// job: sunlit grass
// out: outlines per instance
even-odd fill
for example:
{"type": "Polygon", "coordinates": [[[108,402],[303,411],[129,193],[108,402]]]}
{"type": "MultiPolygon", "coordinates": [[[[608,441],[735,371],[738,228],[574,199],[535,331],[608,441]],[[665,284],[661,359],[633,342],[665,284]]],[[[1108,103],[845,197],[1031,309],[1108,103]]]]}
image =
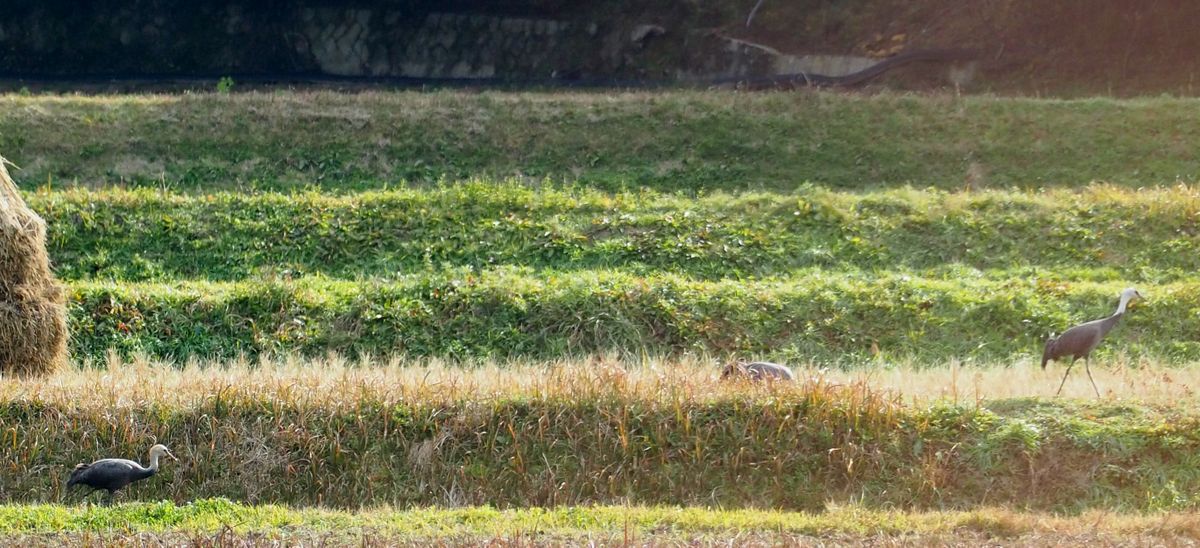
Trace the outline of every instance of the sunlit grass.
{"type": "MultiPolygon", "coordinates": [[[[627,394],[645,398],[664,393],[694,394],[753,393],[771,394],[783,390],[807,390],[814,386],[859,386],[905,403],[925,405],[941,401],[961,404],[982,403],[991,400],[1054,396],[1067,364],[1053,362],[1044,370],[1028,359],[990,364],[964,364],[953,360],[944,364],[878,363],[866,368],[839,369],[792,363],[800,382],[794,385],[759,386],[719,381],[721,359],[704,357],[646,357],[640,360],[609,356],[542,361],[480,361],[453,364],[435,359],[353,359],[337,356],[310,359],[293,356],[252,360],[164,362],[142,357],[126,361],[111,355],[103,367],[69,368],[43,378],[0,382],[0,399],[31,399],[47,402],[67,402],[86,407],[136,406],[149,404],[192,405],[222,393],[298,398],[317,406],[349,405],[364,397],[458,399],[481,399],[553,394],[565,396],[594,394],[598,386],[615,386],[627,394]]],[[[1129,401],[1154,404],[1191,404],[1200,385],[1200,364],[1165,365],[1155,361],[1118,355],[1108,360],[1094,360],[1090,369],[1104,401],[1129,401]]],[[[1082,360],[1071,371],[1062,392],[1062,398],[1096,399],[1082,360]]]]}
{"type": "Polygon", "coordinates": [[[618,537],[632,541],[672,540],[729,541],[739,538],[779,541],[801,536],[816,539],[866,540],[908,536],[1008,539],[1075,536],[1140,537],[1162,541],[1200,541],[1200,517],[1192,513],[1125,514],[1095,511],[1069,517],[990,508],[952,512],[918,512],[880,511],[854,507],[838,507],[822,513],[628,506],[571,507],[554,509],[426,508],[399,510],[385,508],[351,512],[237,504],[218,498],[177,505],[170,503],[135,503],[106,508],[65,507],[52,505],[0,506],[0,532],[6,535],[96,533],[133,536],[139,533],[207,534],[222,531],[238,534],[279,535],[289,538],[340,531],[352,537],[382,538],[394,541],[508,538],[575,540],[618,537]]]}
{"type": "MultiPolygon", "coordinates": [[[[682,93],[364,93],[285,93],[73,98],[0,96],[0,151],[24,167],[17,174],[51,224],[51,255],[70,285],[76,367],[39,379],[0,381],[0,501],[73,502],[62,481],[74,463],[104,456],[139,457],[155,440],[169,444],[182,459],[126,494],[126,501],[172,499],[173,504],[123,506],[112,511],[38,507],[46,522],[103,529],[128,518],[211,532],[221,520],[187,521],[186,501],[214,497],[335,508],[495,505],[506,510],[432,510],[432,535],[517,536],[497,522],[530,523],[521,506],[558,507],[537,517],[567,536],[594,526],[605,531],[636,520],[615,510],[569,511],[577,505],[661,504],[826,510],[817,514],[701,513],[640,507],[647,531],[725,531],[725,526],[794,534],[1088,534],[1082,524],[1013,510],[1187,512],[1200,506],[1196,324],[1197,218],[1195,100],[1069,101],[893,95],[682,93]],[[1091,371],[1103,394],[1097,401],[1081,362],[1055,400],[1063,363],[1042,371],[1035,360],[1046,334],[1112,312],[1117,291],[1130,284],[1147,294],[1098,352],[1091,371]],[[693,353],[790,361],[801,382],[768,386],[719,382],[717,360],[693,353]],[[1009,509],[945,514],[886,512],[879,509],[966,509],[990,505],[1009,509]],[[408,358],[312,358],[335,350],[348,354],[408,352],[408,358]]],[[[234,505],[234,518],[263,527],[422,529],[387,508],[359,514],[234,505]]],[[[1190,514],[1162,514],[1161,531],[1194,536],[1190,514]]],[[[1151,527],[1139,514],[1129,532],[1151,527]]],[[[1090,514],[1119,525],[1121,515],[1090,514]]]]}
{"type": "MultiPolygon", "coordinates": [[[[1077,281],[1032,276],[997,281],[970,277],[923,278],[899,272],[852,273],[811,270],[792,276],[758,280],[696,280],[666,272],[643,276],[620,270],[536,272],[521,268],[501,267],[483,270],[459,269],[402,276],[394,280],[332,280],[318,276],[221,282],[144,283],[78,282],[69,284],[71,347],[78,360],[100,362],[111,348],[128,357],[139,351],[153,356],[231,358],[242,352],[254,355],[293,352],[309,356],[338,352],[349,355],[394,353],[465,360],[482,358],[541,360],[598,353],[683,355],[688,352],[732,354],[832,366],[862,366],[902,361],[933,365],[955,359],[982,365],[1040,355],[1047,336],[1084,321],[1106,317],[1115,310],[1117,294],[1132,284],[1127,280],[1077,281]]],[[[1137,285],[1143,295],[1093,357],[1104,360],[1120,352],[1154,358],[1165,365],[1190,363],[1200,357],[1200,343],[1186,335],[1197,327],[1200,286],[1195,282],[1137,285]]]]}
{"type": "Polygon", "coordinates": [[[61,480],[75,463],[103,456],[139,457],[151,443],[166,443],[182,461],[166,466],[162,475],[130,489],[130,500],[167,498],[179,502],[214,495],[255,503],[271,502],[352,508],[382,504],[540,506],[620,503],[742,506],[812,510],[845,503],[897,508],[969,508],[985,502],[1031,509],[1191,510],[1200,503],[1191,493],[1200,480],[1193,464],[1200,414],[1189,395],[1198,368],[1097,362],[1094,373],[1107,396],[1095,401],[1083,370],[1075,371],[1064,398],[1052,398],[1061,369],[1040,370],[1028,362],[989,368],[881,366],[874,371],[832,371],[796,364],[797,384],[720,383],[714,360],[649,358],[633,361],[602,357],[554,362],[449,364],[425,360],[289,360],[182,365],[114,360],[104,368],[67,370],[39,379],[0,381],[0,454],[13,472],[0,478],[0,493],[20,502],[77,500],[61,480]]]}
{"type": "Polygon", "coordinates": [[[1193,185],[1138,190],[1098,184],[1075,190],[1022,191],[1013,189],[955,192],[908,187],[870,192],[842,192],[806,185],[787,192],[712,193],[698,198],[648,191],[605,192],[584,186],[523,184],[517,180],[472,179],[426,188],[406,188],[350,194],[213,192],[201,196],[154,190],[72,190],[31,192],[29,204],[48,220],[50,251],[62,278],[70,280],[170,281],[186,279],[237,280],[268,272],[285,271],[346,278],[391,276],[451,267],[517,265],[543,270],[622,268],[644,273],[662,271],[704,279],[774,276],[809,267],[837,271],[903,270],[925,275],[957,268],[995,279],[1032,274],[1080,279],[1126,278],[1158,282],[1185,279],[1200,266],[1200,248],[1192,235],[1200,210],[1200,196],[1193,185]]]}
{"type": "Polygon", "coordinates": [[[352,194],[215,192],[201,196],[148,190],[56,191],[37,194],[30,202],[48,218],[53,265],[71,289],[73,348],[79,358],[100,358],[109,348],[165,356],[231,357],[240,352],[366,353],[448,357],[548,358],[594,352],[743,352],[832,365],[862,365],[877,354],[888,360],[993,362],[1039,351],[1049,333],[1112,313],[1119,290],[1133,284],[1147,296],[1114,334],[1127,353],[1184,362],[1200,359],[1200,344],[1188,335],[1197,329],[1200,197],[1187,184],[1139,191],[1099,184],[1072,191],[894,189],[860,193],[807,186],[788,192],[713,193],[700,198],[648,191],[607,192],[580,186],[528,186],[513,180],[477,179],[466,183],[352,194]]]}

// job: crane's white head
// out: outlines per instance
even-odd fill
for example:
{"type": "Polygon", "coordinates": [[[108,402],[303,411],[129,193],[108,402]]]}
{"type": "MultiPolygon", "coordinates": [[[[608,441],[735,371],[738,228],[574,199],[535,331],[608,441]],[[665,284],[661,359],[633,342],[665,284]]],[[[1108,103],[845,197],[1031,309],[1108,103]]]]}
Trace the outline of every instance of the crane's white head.
{"type": "Polygon", "coordinates": [[[165,445],[157,444],[150,448],[150,458],[152,462],[157,461],[157,459],[163,456],[167,456],[173,460],[178,460],[169,450],[165,445]]]}
{"type": "Polygon", "coordinates": [[[1136,299],[1141,299],[1144,297],[1135,288],[1129,287],[1122,291],[1119,304],[1118,313],[1122,313],[1126,311],[1126,306],[1132,301],[1136,299]]]}

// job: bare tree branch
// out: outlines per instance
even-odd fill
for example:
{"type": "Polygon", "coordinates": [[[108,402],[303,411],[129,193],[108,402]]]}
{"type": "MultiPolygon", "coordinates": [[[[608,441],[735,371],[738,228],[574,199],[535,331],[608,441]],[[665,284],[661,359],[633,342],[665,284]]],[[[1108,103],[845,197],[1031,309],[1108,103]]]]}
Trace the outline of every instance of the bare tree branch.
{"type": "Polygon", "coordinates": [[[765,0],[758,0],[758,1],[750,12],[747,19],[746,23],[746,27],[749,28],[754,17],[761,7],[765,0]]]}

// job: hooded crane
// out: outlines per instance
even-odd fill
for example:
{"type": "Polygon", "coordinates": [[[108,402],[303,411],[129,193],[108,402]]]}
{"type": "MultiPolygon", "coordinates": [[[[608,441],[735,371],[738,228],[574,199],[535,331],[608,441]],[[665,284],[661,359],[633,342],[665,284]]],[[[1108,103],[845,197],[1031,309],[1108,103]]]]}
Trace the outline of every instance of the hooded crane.
{"type": "Polygon", "coordinates": [[[733,377],[748,378],[753,381],[767,380],[789,382],[794,380],[794,375],[790,368],[779,364],[758,361],[747,364],[741,362],[728,365],[724,369],[721,376],[722,381],[733,377]]]}
{"type": "Polygon", "coordinates": [[[1141,295],[1135,288],[1127,288],[1121,293],[1119,305],[1114,314],[1106,318],[1092,321],[1070,328],[1056,338],[1052,336],[1045,344],[1041,367],[1044,371],[1048,362],[1069,356],[1071,360],[1056,395],[1060,394],[1071,368],[1077,359],[1081,358],[1085,359],[1085,368],[1098,398],[1099,392],[1090,373],[1089,355],[1116,325],[1124,314],[1129,303],[1133,298],[1142,299],[1141,295]]]}
{"type": "Polygon", "coordinates": [[[67,483],[68,490],[76,484],[92,488],[88,495],[98,490],[107,490],[109,494],[107,501],[110,505],[116,492],[133,482],[147,478],[157,473],[159,469],[159,459],[164,455],[178,461],[164,445],[156,444],[149,450],[150,462],[149,467],[143,467],[136,462],[127,459],[109,458],[98,460],[90,464],[79,463],[73,470],[67,483]]]}

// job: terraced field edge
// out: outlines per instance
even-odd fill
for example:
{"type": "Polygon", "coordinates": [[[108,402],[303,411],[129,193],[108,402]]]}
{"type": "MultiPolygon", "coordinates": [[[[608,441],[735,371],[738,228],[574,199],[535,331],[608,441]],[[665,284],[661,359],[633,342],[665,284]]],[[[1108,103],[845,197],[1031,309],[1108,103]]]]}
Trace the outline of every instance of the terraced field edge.
{"type": "Polygon", "coordinates": [[[454,393],[450,384],[354,377],[320,390],[302,381],[230,384],[176,404],[153,392],[130,391],[102,379],[93,388],[101,398],[45,398],[17,389],[0,402],[0,420],[5,425],[0,455],[12,471],[0,477],[0,501],[11,502],[79,501],[82,493],[64,491],[64,478],[75,463],[103,456],[138,456],[152,440],[169,445],[181,460],[129,490],[129,499],[186,501],[219,495],[246,502],[357,508],[374,506],[485,505],[512,507],[623,504],[774,508],[817,511],[852,502],[870,508],[941,509],[998,505],[1024,509],[1075,512],[1091,509],[1142,511],[1196,509],[1200,479],[1195,462],[1200,446],[1200,416],[1192,407],[1021,399],[962,404],[907,405],[863,386],[807,381],[798,386],[758,390],[669,375],[638,381],[604,368],[565,376],[553,373],[492,391],[454,393]]]}
{"type": "Polygon", "coordinates": [[[960,192],[907,188],[870,192],[838,192],[810,185],[790,192],[713,193],[697,198],[647,191],[607,193],[576,186],[531,186],[514,181],[475,180],[429,188],[412,188],[334,196],[312,192],[244,194],[217,192],[199,196],[154,190],[44,191],[30,193],[29,204],[48,220],[50,253],[61,278],[80,280],[165,281],[193,279],[234,281],[261,274],[320,275],[342,278],[384,277],[443,268],[514,265],[551,270],[618,268],[640,273],[667,272],[703,279],[763,277],[809,268],[858,271],[907,270],[931,276],[958,277],[963,269],[978,270],[994,278],[1029,275],[1102,281],[1122,279],[1161,282],[1191,278],[1200,266],[1200,188],[1185,186],[1135,191],[1100,184],[1073,191],[1030,192],[1011,190],[960,192]]]}
{"type": "MultiPolygon", "coordinates": [[[[924,279],[901,273],[834,274],[816,271],[788,278],[759,281],[698,281],[667,274],[643,277],[611,270],[537,274],[519,269],[501,268],[487,271],[459,270],[401,277],[393,282],[266,279],[232,283],[147,284],[78,282],[69,285],[72,347],[76,360],[100,363],[110,349],[127,356],[137,353],[180,360],[294,352],[309,355],[329,353],[428,356],[462,359],[550,358],[610,351],[628,355],[698,352],[713,355],[771,356],[803,363],[859,365],[898,360],[937,363],[950,359],[993,361],[1040,354],[1045,337],[1079,319],[1111,315],[1124,282],[1076,283],[1031,277],[999,281],[967,276],[954,280],[924,279]]],[[[1200,329],[1200,286],[1183,283],[1138,286],[1148,299],[1137,304],[1097,356],[1103,358],[1118,353],[1183,363],[1200,358],[1200,344],[1189,335],[1200,329]]]]}
{"type": "Polygon", "coordinates": [[[278,91],[273,93],[122,96],[0,96],[0,152],[24,168],[15,175],[22,185],[134,185],[204,191],[215,189],[277,189],[313,186],[328,190],[379,188],[405,181],[420,183],[476,177],[517,177],[574,181],[601,188],[646,187],[667,190],[791,188],[806,181],[842,188],[868,188],[908,183],[949,188],[998,186],[1081,186],[1098,179],[1132,187],[1197,180],[1200,164],[1194,154],[1200,135],[1194,119],[1196,100],[1175,98],[1054,100],[882,94],[689,92],[588,94],[584,93],[420,92],[339,94],[278,91]]]}

